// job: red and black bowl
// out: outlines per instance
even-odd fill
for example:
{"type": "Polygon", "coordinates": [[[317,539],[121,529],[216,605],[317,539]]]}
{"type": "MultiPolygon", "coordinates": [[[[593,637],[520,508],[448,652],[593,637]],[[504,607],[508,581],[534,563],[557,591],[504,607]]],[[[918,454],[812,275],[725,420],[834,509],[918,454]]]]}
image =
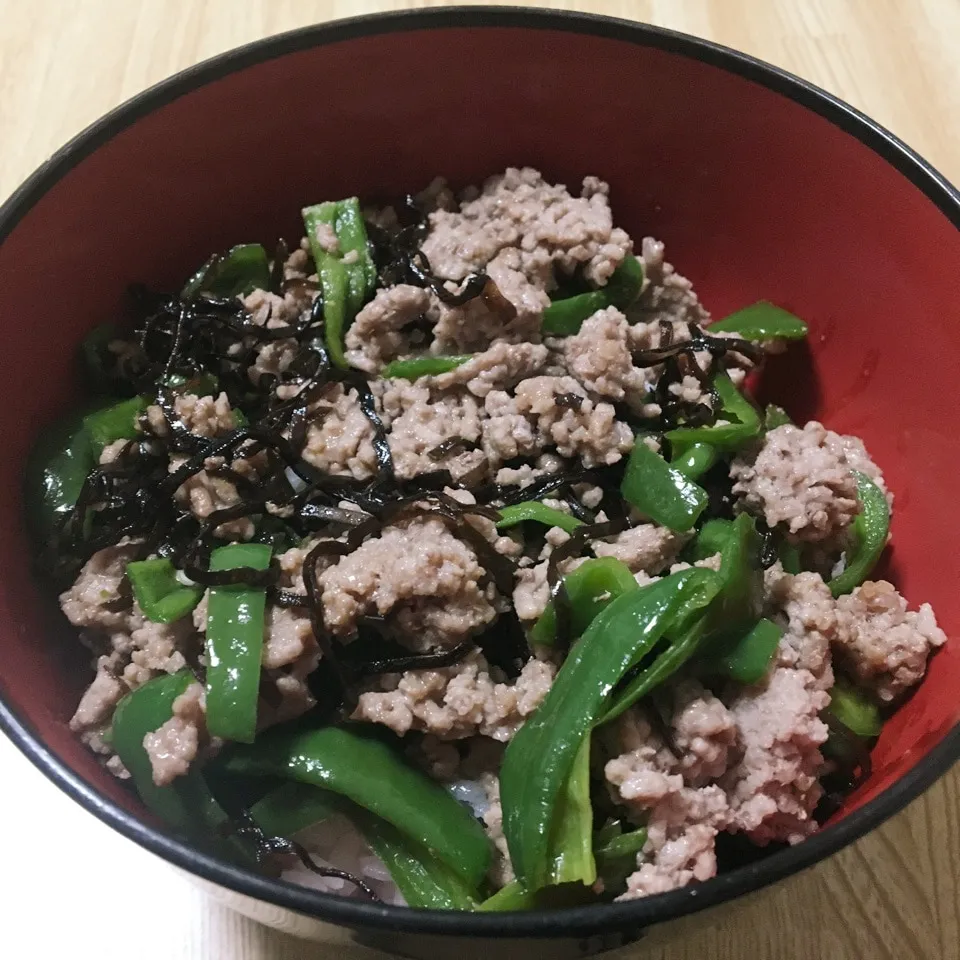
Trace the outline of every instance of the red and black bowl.
{"type": "Polygon", "coordinates": [[[0,464],[0,726],[58,786],[104,822],[214,888],[251,915],[315,939],[353,939],[409,956],[569,956],[589,954],[678,926],[678,918],[723,905],[819,862],[895,814],[960,757],[960,554],[953,539],[960,526],[960,378],[960,196],[937,172],[884,129],[829,95],[786,73],[726,48],[650,26],[586,15],[503,8],[469,8],[382,15],[317,26],[258,42],[188,69],[131,100],[82,133],[41,167],[0,210],[0,305],[5,355],[0,402],[4,454],[0,464]],[[629,903],[554,911],[492,915],[419,911],[339,899],[256,875],[200,852],[160,828],[69,732],[66,724],[88,677],[84,654],[32,577],[20,503],[23,461],[36,431],[79,400],[73,357],[84,332],[117,314],[131,280],[168,289],[213,251],[243,240],[297,237],[300,206],[326,196],[398,196],[441,173],[462,186],[511,165],[526,164],[571,185],[590,172],[610,181],[616,220],[635,236],[656,235],[716,316],[762,297],[781,303],[810,322],[809,350],[769,372],[765,388],[799,418],[818,417],[834,430],[862,435],[897,495],[889,571],[911,603],[930,601],[950,638],[915,695],[891,718],[873,752],[873,773],[817,836],[698,885],[629,903]]]}

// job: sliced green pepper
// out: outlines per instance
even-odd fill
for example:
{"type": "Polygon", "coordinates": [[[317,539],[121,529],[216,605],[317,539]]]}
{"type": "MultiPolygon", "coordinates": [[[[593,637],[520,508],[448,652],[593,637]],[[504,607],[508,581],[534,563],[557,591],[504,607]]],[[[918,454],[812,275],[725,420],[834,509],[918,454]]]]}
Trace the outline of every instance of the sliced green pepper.
{"type": "Polygon", "coordinates": [[[719,459],[718,450],[711,443],[695,442],[688,446],[671,461],[670,466],[689,480],[696,480],[710,469],[719,459]]]}
{"type": "Polygon", "coordinates": [[[600,714],[612,688],[662,637],[677,615],[687,610],[694,596],[719,577],[711,571],[696,569],[675,574],[617,598],[594,619],[579,642],[572,648],[544,701],[513,738],[506,751],[501,772],[501,792],[505,832],[516,876],[528,891],[549,884],[552,874],[550,833],[562,790],[588,732],[600,714]]]}
{"type": "Polygon", "coordinates": [[[859,736],[866,738],[873,738],[879,736],[883,722],[878,704],[865,692],[842,681],[838,680],[830,691],[831,703],[827,709],[829,713],[845,726],[859,736]]]}
{"type": "Polygon", "coordinates": [[[713,333],[719,332],[734,333],[746,340],[761,341],[777,339],[796,340],[806,338],[808,331],[807,323],[784,309],[766,301],[760,301],[735,312],[709,326],[708,332],[713,333]]]}
{"type": "Polygon", "coordinates": [[[407,379],[412,381],[424,376],[437,376],[452,371],[472,358],[472,355],[456,355],[452,356],[425,356],[402,360],[395,360],[386,365],[381,372],[381,377],[388,379],[393,378],[407,379]]]}
{"type": "Polygon", "coordinates": [[[727,545],[733,533],[733,521],[721,518],[713,518],[704,523],[695,537],[686,548],[683,555],[687,561],[692,563],[710,558],[721,552],[727,545]]]}
{"type": "Polygon", "coordinates": [[[332,362],[338,367],[346,369],[347,363],[344,351],[344,338],[350,323],[376,284],[376,274],[357,197],[340,201],[330,201],[304,208],[302,214],[321,285],[323,300],[325,342],[332,362]],[[335,252],[327,251],[320,242],[317,230],[322,226],[332,228],[339,242],[339,249],[335,252]]]}
{"type": "Polygon", "coordinates": [[[346,265],[348,276],[348,308],[351,315],[355,315],[365,303],[369,291],[375,287],[377,280],[377,272],[371,253],[365,225],[358,198],[352,197],[336,203],[333,226],[339,242],[341,256],[356,254],[350,263],[346,265]]]}
{"type": "Polygon", "coordinates": [[[73,509],[89,473],[97,464],[97,457],[81,416],[74,416],[56,424],[41,434],[30,453],[25,470],[23,494],[27,517],[35,542],[41,546],[47,544],[59,521],[73,509]]]}
{"type": "Polygon", "coordinates": [[[343,797],[304,783],[290,782],[275,789],[251,808],[250,815],[266,834],[289,837],[314,824],[338,814],[348,817],[374,852],[384,863],[409,906],[431,909],[474,909],[477,903],[476,892],[425,848],[407,837],[389,823],[369,813],[343,797]]]}
{"type": "Polygon", "coordinates": [[[579,747],[568,776],[559,795],[550,832],[550,849],[547,857],[550,862],[549,885],[577,882],[590,886],[596,879],[597,869],[592,847],[593,835],[593,814],[590,797],[590,752],[591,738],[589,731],[579,747]]]}
{"type": "Polygon", "coordinates": [[[632,255],[628,255],[616,269],[605,287],[552,302],[543,313],[542,330],[545,335],[562,336],[576,334],[584,321],[598,311],[613,306],[624,309],[636,300],[643,286],[644,274],[642,262],[632,255]]]}
{"type": "Polygon", "coordinates": [[[232,246],[224,255],[214,255],[187,281],[181,293],[182,299],[189,300],[204,292],[225,299],[245,296],[255,289],[268,289],[270,285],[270,267],[268,257],[263,245],[252,243],[232,246]]]}
{"type": "MultiPolygon", "coordinates": [[[[265,589],[236,585],[211,587],[208,600],[206,640],[207,666],[207,724],[211,735],[244,743],[251,743],[256,735],[257,706],[265,625],[265,589]]],[[[272,552],[269,544],[235,543],[213,550],[210,562],[210,571],[223,571],[246,567],[261,570],[269,568],[272,552]]]]}
{"type": "Polygon", "coordinates": [[[275,776],[308,783],[345,796],[363,808],[394,825],[403,835],[428,848],[471,888],[478,887],[490,864],[490,844],[483,829],[470,813],[442,787],[403,762],[387,745],[369,734],[346,728],[331,727],[300,732],[278,731],[260,735],[254,745],[233,748],[222,761],[227,772],[258,776],[275,776]]]}
{"type": "MultiPolygon", "coordinates": [[[[621,594],[639,589],[637,582],[630,570],[623,562],[612,557],[601,557],[587,560],[563,578],[571,609],[571,627],[574,636],[579,636],[608,604],[621,594]]],[[[535,644],[547,646],[552,645],[556,638],[556,615],[554,605],[551,600],[531,630],[530,639],[535,644]]]]}
{"type": "Polygon", "coordinates": [[[136,600],[145,617],[154,623],[170,623],[181,619],[189,614],[199,602],[203,594],[203,587],[183,585],[176,577],[177,571],[169,559],[159,557],[127,563],[127,572],[136,600]]]}
{"type": "Polygon", "coordinates": [[[290,781],[275,788],[250,807],[249,815],[268,836],[281,836],[289,838],[309,827],[338,815],[347,815],[350,808],[349,801],[338,795],[308,784],[290,781]]]}
{"type": "Polygon", "coordinates": [[[621,486],[621,492],[625,499],[653,521],[672,530],[683,532],[691,529],[707,505],[709,499],[705,490],[693,482],[665,461],[663,457],[649,448],[642,438],[638,437],[631,452],[621,486]]]}
{"type": "Polygon", "coordinates": [[[705,666],[707,670],[741,683],[750,685],[758,683],[766,674],[784,632],[782,627],[771,621],[764,618],[751,628],[740,632],[729,638],[717,642],[718,651],[705,666]]]}
{"type": "Polygon", "coordinates": [[[670,677],[693,656],[716,631],[757,617],[762,593],[762,571],[759,564],[759,540],[752,518],[742,515],[727,527],[714,527],[715,532],[727,530],[726,540],[721,547],[721,566],[714,578],[701,584],[700,592],[690,597],[669,628],[668,638],[671,642],[655,659],[612,696],[611,701],[600,722],[607,724],[670,677]]]}
{"type": "Polygon", "coordinates": [[[845,570],[828,583],[834,598],[848,593],[865,581],[876,564],[888,540],[890,525],[890,508],[885,494],[869,477],[858,471],[854,471],[857,480],[858,494],[862,509],[852,523],[853,545],[848,554],[845,570]]]}
{"type": "MultiPolygon", "coordinates": [[[[157,787],[153,781],[152,763],[143,746],[145,737],[158,729],[171,718],[174,702],[195,680],[191,672],[186,670],[170,675],[163,675],[151,680],[128,695],[119,703],[114,713],[112,724],[113,747],[128,771],[141,798],[150,811],[171,826],[199,840],[216,843],[224,833],[230,819],[214,798],[200,771],[194,768],[165,787],[157,787]]],[[[219,841],[221,847],[227,849],[235,856],[244,849],[237,839],[226,843],[219,841]]]]}
{"type": "Polygon", "coordinates": [[[536,890],[528,891],[517,881],[512,881],[480,904],[477,909],[481,912],[501,912],[522,911],[538,909],[558,909],[598,902],[599,898],[591,888],[579,882],[546,887],[536,890]]]}
{"type": "Polygon", "coordinates": [[[138,436],[137,419],[147,406],[145,398],[137,396],[105,407],[88,414],[84,419],[84,425],[89,437],[92,448],[97,461],[103,449],[108,445],[118,440],[132,440],[138,436]]]}
{"type": "Polygon", "coordinates": [[[354,814],[359,829],[375,854],[386,866],[408,905],[412,907],[430,909],[473,910],[478,906],[478,897],[475,886],[469,886],[460,875],[386,821],[359,810],[360,815],[354,814]]]}
{"type": "Polygon", "coordinates": [[[526,501],[499,509],[500,519],[495,523],[498,530],[508,529],[526,521],[533,521],[549,527],[558,527],[569,533],[573,533],[578,527],[582,525],[582,521],[568,513],[546,505],[539,501],[526,501]]]}
{"type": "Polygon", "coordinates": [[[794,575],[800,573],[802,569],[801,554],[797,545],[784,540],[779,544],[778,554],[781,564],[785,572],[794,575]]]}
{"type": "Polygon", "coordinates": [[[328,255],[317,268],[324,298],[324,337],[331,360],[337,366],[344,369],[348,366],[344,350],[344,339],[349,320],[346,301],[349,283],[348,275],[346,269],[339,260],[328,255]]]}
{"type": "Polygon", "coordinates": [[[625,884],[626,878],[637,869],[637,858],[646,843],[648,835],[646,827],[624,833],[620,833],[600,845],[598,840],[595,851],[598,873],[602,880],[606,891],[621,889],[625,884]]]}
{"type": "Polygon", "coordinates": [[[764,431],[768,432],[781,426],[786,425],[792,425],[793,421],[784,408],[774,404],[768,404],[764,410],[763,425],[764,431]]]}
{"type": "Polygon", "coordinates": [[[725,452],[734,452],[761,434],[761,424],[758,412],[750,402],[735,386],[726,372],[720,371],[713,377],[713,385],[721,401],[721,407],[717,417],[730,422],[698,427],[678,427],[664,434],[669,441],[675,456],[684,453],[692,444],[705,443],[725,452]]]}

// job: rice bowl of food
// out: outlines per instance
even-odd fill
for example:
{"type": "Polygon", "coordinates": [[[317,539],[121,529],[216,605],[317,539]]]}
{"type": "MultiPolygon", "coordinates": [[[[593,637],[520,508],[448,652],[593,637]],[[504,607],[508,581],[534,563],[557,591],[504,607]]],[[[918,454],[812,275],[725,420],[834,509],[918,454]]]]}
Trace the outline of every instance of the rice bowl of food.
{"type": "MultiPolygon", "coordinates": [[[[941,394],[917,371],[955,349],[940,325],[909,339],[897,323],[910,302],[924,317],[953,310],[943,251],[959,250],[956,195],[899,143],[817,90],[725,50],[651,29],[594,18],[505,11],[444,12],[352,21],[271,40],[178,77],[85,134],[6,206],[0,275],[21,278],[56,222],[71,299],[54,307],[66,332],[50,353],[50,389],[31,393],[7,487],[33,566],[5,565],[4,724],[30,755],[69,791],[134,838],[218,887],[292,912],[300,932],[323,937],[327,922],[416,955],[447,951],[454,937],[546,938],[549,951],[595,952],[701,906],[712,906],[818,861],[894,812],[954,760],[952,593],[943,581],[957,560],[929,537],[950,518],[951,441],[935,435],[941,394]],[[311,146],[284,153],[282,179],[249,162],[227,165],[246,129],[232,103],[258,110],[257,143],[281,143],[285,111],[270,111],[279,90],[290,91],[290,111],[346,58],[369,59],[406,78],[387,108],[381,83],[353,89],[300,132],[311,146]],[[434,155],[404,139],[467,95],[468,76],[439,89],[433,72],[482,54],[500,64],[483,105],[529,122],[511,132],[472,120],[434,155]],[[603,89],[626,70],[665,100],[611,155],[612,108],[595,106],[585,140],[545,148],[573,99],[603,89]],[[398,152],[392,169],[329,132],[367,113],[398,152]],[[899,227],[928,245],[898,257],[897,231],[878,220],[877,197],[895,195],[899,227]],[[47,665],[42,694],[27,706],[16,679],[38,655],[47,665]],[[736,116],[737,138],[707,121],[722,105],[736,116]],[[52,638],[39,655],[19,638],[37,628],[52,638]],[[693,150],[693,129],[713,143],[708,162],[693,150]],[[97,205],[112,210],[111,229],[91,226],[97,205]],[[578,57],[575,82],[555,66],[578,57]],[[205,149],[178,154],[181,136],[205,149]],[[829,196],[831,231],[817,216],[829,196]],[[85,224],[84,244],[62,228],[85,224]]],[[[25,334],[11,346],[26,377],[33,348],[25,334]]]]}

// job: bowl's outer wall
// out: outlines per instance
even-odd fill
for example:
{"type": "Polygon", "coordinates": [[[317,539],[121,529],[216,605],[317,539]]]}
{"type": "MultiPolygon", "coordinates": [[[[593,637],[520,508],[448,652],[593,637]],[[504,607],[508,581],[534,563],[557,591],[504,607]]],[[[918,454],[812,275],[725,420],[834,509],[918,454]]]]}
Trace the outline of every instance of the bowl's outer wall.
{"type": "Polygon", "coordinates": [[[833,429],[862,435],[897,495],[891,573],[912,603],[930,601],[952,640],[936,658],[924,686],[887,726],[874,754],[874,774],[843,812],[871,799],[911,768],[957,721],[960,554],[954,540],[960,513],[954,478],[960,465],[958,401],[960,233],[923,193],[862,143],[793,101],[743,78],[677,54],[600,37],[553,30],[450,28],[361,37],[257,63],[189,92],[136,120],[76,165],[33,206],[0,245],[0,319],[6,337],[0,413],[6,455],[0,461],[0,511],[5,533],[0,549],[0,690],[64,761],[130,810],[134,804],[69,733],[66,723],[87,677],[74,637],[52,625],[29,569],[27,544],[20,522],[22,464],[33,435],[78,396],[72,356],[85,330],[122,315],[124,292],[131,279],[170,289],[208,255],[237,241],[300,237],[299,208],[306,203],[356,193],[367,199],[397,197],[442,173],[460,186],[512,165],[530,164],[575,190],[586,173],[609,179],[616,220],[636,237],[655,235],[716,316],[764,296],[808,319],[813,367],[801,349],[771,365],[761,388],[801,419],[817,416],[833,429]]]}

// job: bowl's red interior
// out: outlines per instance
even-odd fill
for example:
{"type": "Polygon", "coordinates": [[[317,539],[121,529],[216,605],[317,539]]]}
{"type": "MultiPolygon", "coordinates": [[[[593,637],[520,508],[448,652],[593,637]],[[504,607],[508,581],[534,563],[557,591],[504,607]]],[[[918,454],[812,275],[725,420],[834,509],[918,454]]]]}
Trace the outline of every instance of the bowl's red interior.
{"type": "Polygon", "coordinates": [[[145,115],[82,161],[35,203],[0,247],[0,322],[6,335],[0,413],[5,453],[0,465],[0,689],[65,761],[114,797],[130,802],[65,728],[87,675],[75,641],[50,623],[49,608],[31,579],[20,521],[21,469],[32,436],[74,400],[73,351],[86,329],[118,315],[127,282],[172,286],[214,250],[242,240],[299,237],[299,208],[307,202],[356,193],[369,198],[399,196],[441,172],[459,185],[476,181],[507,166],[529,164],[574,187],[589,172],[610,180],[616,219],[637,238],[649,233],[666,241],[669,258],[694,281],[715,316],[762,297],[778,301],[810,321],[810,356],[799,351],[769,373],[765,386],[800,419],[816,415],[834,429],[863,435],[897,495],[890,573],[913,604],[930,600],[950,638],[919,691],[888,724],[875,751],[873,777],[845,807],[845,813],[889,786],[924,755],[960,717],[960,554],[952,538],[960,523],[955,481],[960,464],[959,384],[949,375],[960,367],[960,234],[921,192],[866,146],[805,108],[755,83],[675,54],[609,39],[552,31],[456,28],[389,33],[296,52],[234,72],[145,115]]]}

